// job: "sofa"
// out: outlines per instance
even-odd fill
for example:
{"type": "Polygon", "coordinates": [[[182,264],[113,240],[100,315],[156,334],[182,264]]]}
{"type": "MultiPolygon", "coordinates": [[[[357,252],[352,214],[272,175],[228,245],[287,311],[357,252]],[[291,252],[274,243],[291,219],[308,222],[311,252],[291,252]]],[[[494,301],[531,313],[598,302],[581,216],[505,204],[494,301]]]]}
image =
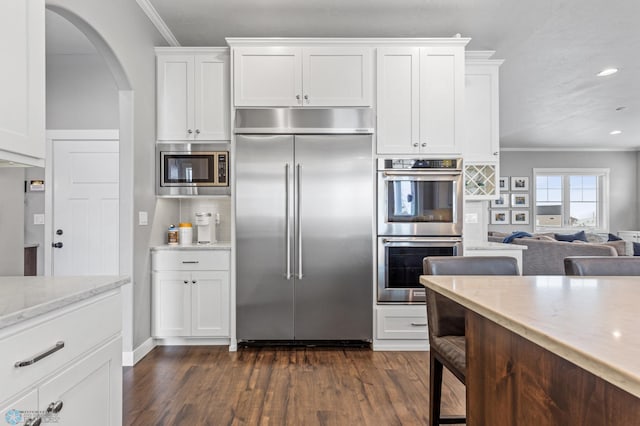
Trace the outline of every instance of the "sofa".
{"type": "MultiPolygon", "coordinates": [[[[586,242],[580,241],[568,242],[555,240],[547,234],[538,235],[534,234],[532,237],[514,238],[510,244],[524,245],[528,250],[523,250],[523,275],[564,275],[564,258],[571,256],[609,256],[628,255],[628,244],[624,241],[598,242],[586,242]]],[[[487,239],[492,242],[503,242],[504,237],[511,234],[492,232],[487,239]]]]}

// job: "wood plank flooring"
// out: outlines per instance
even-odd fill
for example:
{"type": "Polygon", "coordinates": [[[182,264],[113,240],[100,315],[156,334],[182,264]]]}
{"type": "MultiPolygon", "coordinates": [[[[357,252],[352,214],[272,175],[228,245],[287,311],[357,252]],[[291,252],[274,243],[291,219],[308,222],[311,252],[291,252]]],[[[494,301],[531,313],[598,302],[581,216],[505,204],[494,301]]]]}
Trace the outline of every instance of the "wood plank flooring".
{"type": "MultiPolygon", "coordinates": [[[[423,425],[428,421],[429,352],[374,352],[368,349],[322,348],[242,348],[237,352],[228,352],[228,347],[180,346],[156,348],[134,367],[126,368],[124,374],[124,425],[423,425]]],[[[464,414],[464,387],[445,369],[442,414],[464,414]]]]}

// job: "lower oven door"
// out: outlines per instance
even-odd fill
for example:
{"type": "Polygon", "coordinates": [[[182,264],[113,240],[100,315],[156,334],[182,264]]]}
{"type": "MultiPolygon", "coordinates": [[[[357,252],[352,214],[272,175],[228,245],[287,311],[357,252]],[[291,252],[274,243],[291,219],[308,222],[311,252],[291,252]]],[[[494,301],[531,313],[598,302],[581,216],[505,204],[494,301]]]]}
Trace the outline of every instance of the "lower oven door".
{"type": "Polygon", "coordinates": [[[377,299],[379,303],[401,303],[408,304],[425,302],[425,289],[419,282],[419,276],[423,274],[423,258],[431,256],[457,256],[462,254],[462,240],[457,237],[378,237],[378,284],[377,299]]]}

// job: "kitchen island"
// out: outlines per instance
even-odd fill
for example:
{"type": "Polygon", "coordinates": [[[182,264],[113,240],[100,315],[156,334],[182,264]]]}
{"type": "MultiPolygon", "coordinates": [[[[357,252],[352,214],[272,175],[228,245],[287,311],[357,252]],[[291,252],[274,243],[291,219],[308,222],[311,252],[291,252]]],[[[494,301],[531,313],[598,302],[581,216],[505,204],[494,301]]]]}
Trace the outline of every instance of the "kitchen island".
{"type": "Polygon", "coordinates": [[[72,424],[83,424],[89,421],[93,424],[118,425],[122,423],[122,303],[120,287],[131,280],[127,277],[105,276],[82,277],[0,277],[0,384],[0,417],[10,422],[29,424],[49,423],[72,424]]]}
{"type": "Polygon", "coordinates": [[[466,332],[467,354],[467,425],[625,425],[638,424],[640,417],[640,323],[637,305],[640,295],[639,279],[630,277],[597,277],[529,276],[525,277],[421,276],[421,284],[467,308],[466,332]]]}

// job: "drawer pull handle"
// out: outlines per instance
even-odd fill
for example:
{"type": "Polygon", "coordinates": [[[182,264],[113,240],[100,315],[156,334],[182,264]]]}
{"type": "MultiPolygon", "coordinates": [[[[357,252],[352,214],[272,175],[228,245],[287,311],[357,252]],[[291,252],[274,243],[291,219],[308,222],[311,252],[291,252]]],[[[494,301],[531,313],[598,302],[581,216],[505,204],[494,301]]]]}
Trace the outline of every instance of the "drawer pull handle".
{"type": "Polygon", "coordinates": [[[198,261],[182,261],[183,264],[197,264],[200,262],[198,261]]]}
{"type": "Polygon", "coordinates": [[[417,323],[413,322],[412,321],[411,326],[418,327],[422,327],[427,326],[427,323],[417,323]]]}
{"type": "Polygon", "coordinates": [[[24,424],[24,426],[40,426],[42,423],[42,419],[41,417],[37,417],[35,418],[31,418],[26,420],[24,424]]]}
{"type": "Polygon", "coordinates": [[[62,410],[63,406],[63,401],[59,400],[58,401],[50,403],[46,410],[47,413],[58,413],[62,410]]]}
{"type": "Polygon", "coordinates": [[[63,341],[58,341],[55,346],[35,356],[31,359],[24,361],[19,361],[14,364],[15,367],[18,368],[29,366],[39,361],[64,348],[65,344],[63,341]]]}

